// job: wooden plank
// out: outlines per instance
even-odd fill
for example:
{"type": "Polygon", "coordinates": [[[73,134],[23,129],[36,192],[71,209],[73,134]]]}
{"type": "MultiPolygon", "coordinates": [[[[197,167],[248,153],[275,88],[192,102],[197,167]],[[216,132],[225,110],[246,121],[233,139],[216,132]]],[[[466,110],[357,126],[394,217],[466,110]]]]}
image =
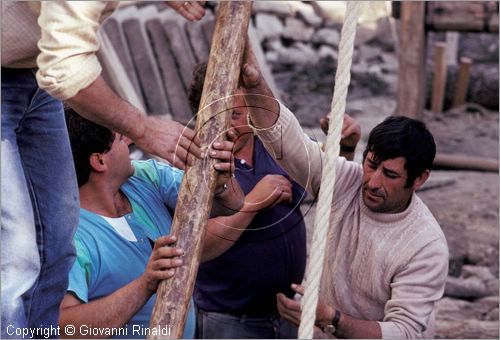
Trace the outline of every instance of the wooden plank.
{"type": "Polygon", "coordinates": [[[183,82],[177,69],[173,54],[168,45],[168,41],[162,24],[159,19],[151,19],[146,22],[146,27],[156,59],[159,70],[171,110],[171,114],[172,118],[186,125],[193,117],[193,113],[189,103],[183,82]]]}
{"type": "Polygon", "coordinates": [[[211,44],[214,31],[215,24],[215,20],[211,19],[213,20],[207,20],[202,23],[203,28],[204,28],[203,32],[204,32],[205,39],[210,46],[211,44]]]}
{"type": "Polygon", "coordinates": [[[397,104],[396,113],[421,120],[425,99],[425,70],[426,36],[424,28],[425,6],[425,2],[415,2],[402,2],[400,6],[401,23],[400,34],[400,43],[397,104]]]}
{"type": "Polygon", "coordinates": [[[123,21],[122,27],[131,52],[131,56],[137,71],[137,75],[140,83],[148,114],[161,115],[170,111],[163,87],[161,81],[157,72],[155,62],[149,52],[149,41],[144,39],[142,30],[141,23],[138,19],[131,18],[123,21]]]}
{"type": "Polygon", "coordinates": [[[127,75],[136,91],[140,96],[142,101],[142,96],[140,88],[135,69],[128,50],[127,44],[123,35],[121,28],[121,24],[116,17],[110,17],[105,21],[103,25],[103,29],[110,41],[126,72],[125,74],[127,75]]]}
{"type": "Polygon", "coordinates": [[[459,106],[465,103],[469,80],[470,75],[470,71],[472,63],[472,60],[468,58],[463,57],[460,59],[455,91],[453,99],[452,106],[453,107],[459,106]]]}
{"type": "Polygon", "coordinates": [[[431,110],[436,113],[442,112],[445,93],[447,72],[446,53],[446,43],[440,42],[436,42],[434,48],[434,63],[433,86],[432,95],[431,110]]]}
{"type": "Polygon", "coordinates": [[[499,172],[499,161],[496,159],[478,157],[462,155],[456,155],[437,153],[433,163],[433,169],[442,169],[465,170],[471,170],[491,172],[499,172]]]}
{"type": "MultiPolygon", "coordinates": [[[[177,245],[185,250],[184,265],[177,269],[174,277],[159,284],[155,306],[152,313],[150,329],[170,326],[172,331],[166,338],[182,338],[189,305],[193,290],[201,252],[205,230],[212,204],[216,181],[215,160],[207,158],[195,162],[193,166],[187,169],[182,181],[172,227],[172,234],[178,238],[177,245]]],[[[202,148],[206,148],[229,127],[233,101],[232,95],[236,93],[251,12],[251,2],[240,1],[220,2],[200,107],[201,109],[197,117],[196,130],[202,142],[202,148]]],[[[152,334],[149,338],[162,338],[163,334],[152,334]]]]}
{"type": "Polygon", "coordinates": [[[435,30],[472,31],[482,31],[485,26],[485,16],[484,7],[480,1],[456,2],[438,1],[440,2],[435,2],[429,3],[428,10],[427,20],[426,22],[430,29],[435,30]]]}
{"type": "Polygon", "coordinates": [[[203,22],[194,22],[186,25],[186,29],[189,40],[193,49],[195,58],[197,63],[205,62],[208,58],[210,47],[209,43],[206,41],[205,36],[203,30],[203,22]]]}
{"type": "Polygon", "coordinates": [[[175,58],[185,89],[188,89],[190,83],[192,78],[192,73],[196,64],[196,60],[190,45],[184,26],[186,24],[182,18],[179,18],[177,13],[172,13],[165,11],[163,23],[165,33],[168,38],[170,48],[175,58]]]}
{"type": "Polygon", "coordinates": [[[483,1],[438,1],[429,3],[426,23],[429,30],[438,31],[446,31],[450,30],[454,31],[481,32],[485,31],[498,32],[498,3],[483,1]]]}
{"type": "Polygon", "coordinates": [[[119,58],[105,31],[101,31],[98,32],[100,47],[96,54],[103,68],[103,76],[110,85],[120,97],[126,100],[137,108],[143,113],[146,113],[141,93],[133,85],[130,78],[127,76],[130,71],[126,71],[122,63],[123,59],[119,58]]]}
{"type": "Polygon", "coordinates": [[[499,30],[499,3],[497,2],[489,1],[484,5],[487,6],[487,16],[489,16],[488,23],[488,30],[491,32],[498,32],[499,30]]]}

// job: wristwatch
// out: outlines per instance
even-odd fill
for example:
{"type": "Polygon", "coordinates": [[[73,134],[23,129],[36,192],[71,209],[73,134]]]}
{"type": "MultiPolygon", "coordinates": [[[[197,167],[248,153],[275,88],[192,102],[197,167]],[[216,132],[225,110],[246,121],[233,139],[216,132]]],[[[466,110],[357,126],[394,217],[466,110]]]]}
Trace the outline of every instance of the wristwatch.
{"type": "Polygon", "coordinates": [[[335,335],[335,333],[338,327],[339,322],[341,317],[341,313],[339,310],[335,309],[335,312],[334,317],[330,323],[325,326],[324,326],[320,329],[325,333],[331,335],[335,335]]]}

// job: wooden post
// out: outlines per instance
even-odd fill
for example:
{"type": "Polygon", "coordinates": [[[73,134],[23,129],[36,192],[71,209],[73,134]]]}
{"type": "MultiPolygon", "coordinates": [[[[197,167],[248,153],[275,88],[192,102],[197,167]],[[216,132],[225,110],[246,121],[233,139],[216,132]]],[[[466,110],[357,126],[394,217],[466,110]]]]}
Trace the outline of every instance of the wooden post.
{"type": "Polygon", "coordinates": [[[406,1],[402,1],[400,7],[401,26],[400,31],[400,44],[398,82],[398,93],[396,113],[402,115],[414,118],[421,119],[424,106],[425,94],[425,70],[426,38],[424,26],[426,2],[406,1]]]}
{"type": "Polygon", "coordinates": [[[434,68],[433,81],[432,95],[431,110],[434,112],[442,112],[445,93],[446,81],[447,74],[446,51],[446,43],[440,42],[435,44],[434,68]]]}
{"type": "Polygon", "coordinates": [[[492,172],[499,172],[499,161],[495,159],[479,157],[463,155],[457,155],[437,153],[435,157],[433,164],[433,168],[438,169],[468,170],[472,170],[492,172]]]}
{"type": "Polygon", "coordinates": [[[452,106],[453,107],[459,106],[465,103],[466,94],[467,92],[470,73],[471,63],[472,65],[472,60],[468,58],[462,57],[460,59],[455,91],[452,106]]]}
{"type": "MultiPolygon", "coordinates": [[[[172,227],[172,234],[178,238],[177,245],[185,250],[184,265],[177,269],[174,277],[159,284],[156,303],[151,317],[149,338],[182,338],[199,262],[206,226],[213,200],[213,193],[216,183],[215,160],[208,158],[196,161],[185,173],[180,190],[172,227]],[[166,335],[154,330],[171,329],[166,335]]],[[[218,11],[206,76],[196,123],[196,130],[202,142],[202,147],[207,147],[217,138],[222,137],[229,126],[233,99],[232,95],[236,93],[251,11],[251,1],[229,1],[219,3],[218,11]]]]}
{"type": "Polygon", "coordinates": [[[426,22],[428,29],[434,31],[451,31],[480,32],[498,32],[498,2],[494,1],[437,1],[428,3],[428,14],[426,22]]]}

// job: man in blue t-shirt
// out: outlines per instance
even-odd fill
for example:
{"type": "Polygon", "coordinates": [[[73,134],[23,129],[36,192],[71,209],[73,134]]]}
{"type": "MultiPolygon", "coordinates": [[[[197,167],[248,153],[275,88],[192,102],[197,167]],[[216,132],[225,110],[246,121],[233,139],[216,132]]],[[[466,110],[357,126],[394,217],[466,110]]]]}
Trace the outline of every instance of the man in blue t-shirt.
{"type": "MultiPolygon", "coordinates": [[[[129,148],[131,141],[126,137],[82,118],[71,109],[66,108],[66,118],[79,187],[80,201],[80,221],[74,238],[77,252],[77,259],[69,274],[69,287],[61,305],[60,323],[63,335],[90,337],[146,338],[158,283],[175,275],[175,268],[182,265],[183,250],[172,246],[176,239],[169,233],[183,172],[168,165],[152,160],[131,162],[129,158],[129,148]]],[[[211,156],[220,160],[215,166],[220,172],[213,208],[222,213],[232,213],[240,208],[243,196],[235,180],[228,180],[231,169],[231,150],[234,143],[222,141],[212,147],[211,156]]],[[[183,337],[191,338],[194,334],[194,310],[191,306],[183,337]]],[[[214,248],[208,241],[207,247],[214,248]]]]}
{"type": "MultiPolygon", "coordinates": [[[[232,128],[228,132],[228,139],[234,141],[234,153],[236,166],[235,175],[246,196],[241,210],[234,215],[215,218],[209,221],[206,238],[219,245],[210,252],[206,262],[200,264],[193,297],[197,308],[197,338],[297,338],[297,328],[278,316],[276,295],[283,291],[289,298],[295,295],[289,285],[294,282],[301,282],[304,274],[306,259],[306,232],[300,205],[305,195],[304,189],[290,179],[288,175],[274,160],[254,134],[247,121],[248,112],[245,106],[243,90],[238,90],[234,100],[231,123],[232,128]]],[[[194,72],[194,78],[190,87],[190,103],[195,112],[199,109],[202,88],[206,71],[206,64],[199,64],[194,72]]],[[[351,119],[346,122],[345,147],[355,133],[354,147],[359,139],[359,124],[351,119]]]]}

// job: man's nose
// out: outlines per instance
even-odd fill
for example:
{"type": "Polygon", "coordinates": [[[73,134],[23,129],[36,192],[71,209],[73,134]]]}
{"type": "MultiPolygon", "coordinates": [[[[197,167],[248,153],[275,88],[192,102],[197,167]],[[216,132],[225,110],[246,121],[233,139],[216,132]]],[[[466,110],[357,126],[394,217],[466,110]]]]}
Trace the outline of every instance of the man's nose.
{"type": "Polygon", "coordinates": [[[372,189],[376,189],[380,187],[381,185],[382,179],[382,175],[383,177],[382,171],[377,169],[377,170],[373,172],[369,179],[368,183],[367,183],[369,188],[372,189]]]}

